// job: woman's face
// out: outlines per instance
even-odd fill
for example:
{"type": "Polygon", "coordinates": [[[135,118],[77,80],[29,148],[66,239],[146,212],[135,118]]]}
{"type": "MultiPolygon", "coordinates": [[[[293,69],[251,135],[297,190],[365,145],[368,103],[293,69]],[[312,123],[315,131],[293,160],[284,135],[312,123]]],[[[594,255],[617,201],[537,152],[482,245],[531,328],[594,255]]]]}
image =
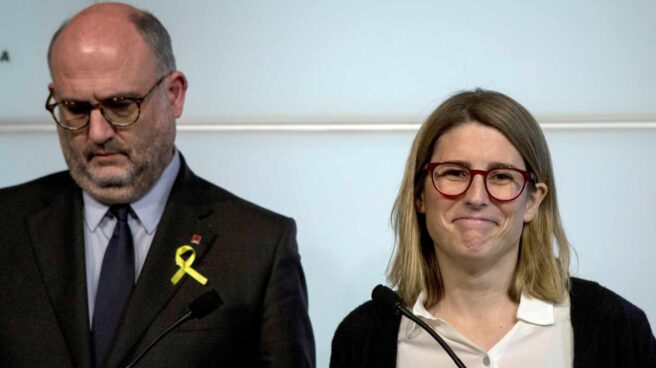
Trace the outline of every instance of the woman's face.
{"type": "MultiPolygon", "coordinates": [[[[472,183],[468,190],[456,199],[448,199],[438,192],[432,184],[431,177],[427,175],[421,196],[416,203],[418,212],[425,214],[427,229],[436,247],[441,263],[448,260],[457,264],[478,264],[482,262],[492,265],[505,261],[514,266],[523,225],[533,219],[541,202],[547,191],[546,184],[538,183],[535,191],[530,191],[528,183],[520,196],[512,201],[506,202],[499,202],[489,196],[485,188],[483,175],[475,175],[472,183]]],[[[502,133],[493,128],[473,122],[454,127],[439,137],[433,150],[430,162],[457,162],[471,169],[486,170],[501,167],[509,167],[526,170],[524,162],[520,154],[502,133]]]]}

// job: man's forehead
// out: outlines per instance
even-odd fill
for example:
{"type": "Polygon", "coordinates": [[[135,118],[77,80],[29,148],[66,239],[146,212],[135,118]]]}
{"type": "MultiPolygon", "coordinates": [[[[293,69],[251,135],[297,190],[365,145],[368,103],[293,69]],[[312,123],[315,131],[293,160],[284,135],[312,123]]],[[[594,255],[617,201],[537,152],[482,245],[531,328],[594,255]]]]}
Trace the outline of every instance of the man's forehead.
{"type": "Polygon", "coordinates": [[[94,23],[91,17],[75,18],[62,32],[55,43],[51,57],[51,64],[53,81],[57,84],[63,80],[98,79],[106,79],[110,77],[132,79],[138,84],[140,79],[150,79],[149,72],[155,73],[155,63],[152,51],[136,28],[129,20],[119,22],[114,16],[107,19],[101,18],[94,23]]]}
{"type": "Polygon", "coordinates": [[[69,21],[62,31],[62,35],[69,32],[79,35],[83,35],[87,33],[111,36],[125,31],[132,32],[136,31],[134,27],[134,23],[131,18],[139,15],[139,10],[123,4],[117,4],[112,3],[108,4],[98,4],[88,7],[77,14],[69,21]]]}
{"type": "Polygon", "coordinates": [[[79,18],[74,18],[61,32],[57,38],[53,46],[53,53],[60,51],[68,52],[77,51],[90,51],[114,48],[117,49],[128,49],[137,47],[144,43],[143,38],[134,25],[128,18],[122,17],[105,17],[101,15],[91,15],[79,18]]]}
{"type": "Polygon", "coordinates": [[[105,3],[91,6],[85,9],[72,18],[64,27],[53,44],[52,57],[73,54],[79,57],[95,55],[102,57],[113,57],[118,52],[133,52],[144,46],[148,47],[142,35],[137,29],[132,18],[139,15],[139,10],[125,4],[105,3]]]}

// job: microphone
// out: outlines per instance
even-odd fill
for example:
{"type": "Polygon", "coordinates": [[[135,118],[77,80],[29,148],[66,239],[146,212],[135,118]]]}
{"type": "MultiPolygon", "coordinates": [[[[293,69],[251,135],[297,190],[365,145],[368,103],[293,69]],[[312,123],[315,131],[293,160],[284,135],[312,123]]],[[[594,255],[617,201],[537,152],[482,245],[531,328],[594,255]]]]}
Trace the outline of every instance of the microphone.
{"type": "Polygon", "coordinates": [[[421,327],[435,339],[442,347],[459,368],[467,368],[464,364],[446,342],[427,324],[422,320],[413,314],[409,309],[404,306],[402,301],[398,295],[388,287],[381,285],[377,285],[372,292],[372,300],[391,312],[395,313],[397,315],[401,314],[414,322],[421,327]]]}
{"type": "Polygon", "coordinates": [[[220,296],[216,290],[212,288],[212,290],[198,297],[189,304],[189,312],[184,316],[189,315],[188,319],[201,319],[218,308],[223,302],[220,296]]]}
{"type": "Polygon", "coordinates": [[[158,342],[165,336],[178,326],[191,319],[201,319],[218,308],[223,302],[219,294],[216,290],[212,289],[212,290],[196,298],[188,306],[189,310],[176,321],[172,325],[159,335],[142,350],[132,360],[125,368],[131,368],[158,342]]]}

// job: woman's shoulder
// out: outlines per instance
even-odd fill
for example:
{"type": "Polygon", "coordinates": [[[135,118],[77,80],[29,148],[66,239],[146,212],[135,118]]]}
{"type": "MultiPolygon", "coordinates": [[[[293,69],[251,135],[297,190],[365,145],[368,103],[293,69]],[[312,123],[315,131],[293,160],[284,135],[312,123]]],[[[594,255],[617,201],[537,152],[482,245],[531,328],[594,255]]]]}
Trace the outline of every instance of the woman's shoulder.
{"type": "Polygon", "coordinates": [[[639,308],[616,293],[592,281],[573,278],[571,283],[570,298],[571,323],[574,331],[575,361],[575,366],[611,366],[634,367],[656,367],[656,341],[645,313],[639,308]]]}
{"type": "Polygon", "coordinates": [[[623,315],[630,318],[630,317],[646,320],[646,315],[642,310],[615,292],[593,281],[577,278],[571,278],[570,300],[572,312],[594,313],[603,316],[616,315],[614,316],[623,315]]]}
{"type": "Polygon", "coordinates": [[[400,322],[400,316],[372,301],[368,301],[359,306],[349,313],[338,326],[332,341],[332,351],[330,367],[393,367],[396,360],[396,345],[400,322]]]}
{"type": "Polygon", "coordinates": [[[370,300],[362,304],[349,313],[342,321],[339,325],[335,334],[335,338],[344,335],[352,338],[372,333],[372,330],[377,331],[384,327],[394,327],[395,323],[398,332],[398,325],[401,317],[396,315],[389,310],[380,306],[376,303],[370,300]]]}

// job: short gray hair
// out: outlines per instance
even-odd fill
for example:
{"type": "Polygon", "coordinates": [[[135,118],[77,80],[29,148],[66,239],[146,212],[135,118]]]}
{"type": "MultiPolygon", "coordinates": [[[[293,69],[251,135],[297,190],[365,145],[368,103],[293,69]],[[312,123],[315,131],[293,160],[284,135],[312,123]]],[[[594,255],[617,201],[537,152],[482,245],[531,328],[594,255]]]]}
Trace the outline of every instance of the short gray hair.
{"type": "Polygon", "coordinates": [[[166,29],[158,19],[152,13],[145,11],[130,14],[130,19],[151,49],[155,58],[157,73],[159,77],[161,77],[176,70],[175,58],[173,52],[171,39],[166,29]]]}

